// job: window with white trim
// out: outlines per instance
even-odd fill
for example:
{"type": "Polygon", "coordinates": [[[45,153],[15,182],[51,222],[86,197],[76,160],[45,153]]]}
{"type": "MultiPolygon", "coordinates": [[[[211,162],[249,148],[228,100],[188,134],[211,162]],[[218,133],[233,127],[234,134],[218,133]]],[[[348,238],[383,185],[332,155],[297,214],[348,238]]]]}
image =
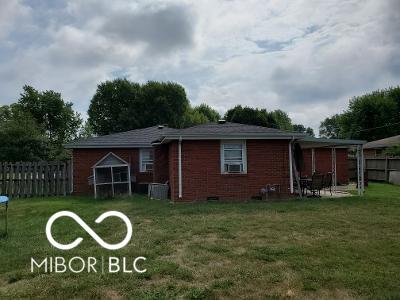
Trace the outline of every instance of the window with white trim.
{"type": "Polygon", "coordinates": [[[221,173],[226,174],[240,174],[247,173],[247,169],[246,146],[246,141],[221,141],[221,173]]]}
{"type": "Polygon", "coordinates": [[[152,172],[153,170],[153,149],[151,148],[143,148],[145,149],[140,149],[140,171],[143,172],[152,172]]]}

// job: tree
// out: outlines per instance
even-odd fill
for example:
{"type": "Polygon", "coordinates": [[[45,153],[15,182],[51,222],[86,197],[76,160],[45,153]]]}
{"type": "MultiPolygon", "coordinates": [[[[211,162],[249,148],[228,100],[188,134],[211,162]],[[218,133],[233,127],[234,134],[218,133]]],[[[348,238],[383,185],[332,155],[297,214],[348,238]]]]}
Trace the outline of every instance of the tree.
{"type": "Polygon", "coordinates": [[[304,133],[310,136],[314,136],[314,132],[312,128],[311,127],[307,127],[307,129],[304,125],[300,124],[294,124],[293,127],[293,131],[301,133],[304,133]]]}
{"type": "Polygon", "coordinates": [[[392,124],[398,123],[400,121],[400,117],[396,101],[388,96],[384,91],[378,91],[351,99],[349,104],[349,108],[342,116],[342,129],[345,137],[360,139],[371,141],[395,135],[399,133],[399,124],[393,126],[392,124]]]}
{"type": "Polygon", "coordinates": [[[182,128],[187,120],[187,114],[190,107],[184,88],[180,84],[169,82],[162,82],[150,81],[143,85],[129,81],[125,79],[116,79],[112,81],[107,81],[98,85],[96,92],[92,99],[88,112],[89,117],[88,121],[95,134],[103,135],[107,134],[152,126],[160,124],[167,124],[171,127],[182,128]]]}
{"type": "Polygon", "coordinates": [[[301,133],[305,133],[306,131],[306,129],[304,125],[300,124],[293,124],[293,131],[301,133]]]}
{"type": "Polygon", "coordinates": [[[247,107],[243,107],[240,105],[238,105],[233,108],[228,110],[225,115],[225,119],[228,121],[233,122],[244,124],[254,125],[273,128],[277,128],[279,126],[275,120],[272,115],[268,113],[266,109],[262,109],[247,107]]]}
{"type": "Polygon", "coordinates": [[[384,138],[395,135],[400,134],[400,86],[376,91],[360,96],[354,97],[349,101],[349,105],[347,110],[341,114],[335,115],[330,118],[325,119],[320,126],[320,131],[324,136],[354,139],[360,139],[370,141],[384,138]]]}
{"type": "Polygon", "coordinates": [[[92,137],[96,134],[94,134],[92,126],[90,125],[88,121],[86,121],[79,131],[78,135],[78,139],[85,139],[91,137],[92,137]]]}
{"type": "Polygon", "coordinates": [[[49,143],[34,119],[29,113],[24,112],[14,105],[15,106],[4,106],[0,107],[0,161],[9,161],[13,162],[20,161],[34,161],[43,159],[47,159],[49,150],[48,147],[49,143]],[[6,113],[6,118],[4,113],[6,113]]]}
{"type": "Polygon", "coordinates": [[[221,117],[219,113],[208,105],[206,104],[202,104],[193,108],[193,111],[202,114],[206,117],[207,121],[212,122],[217,122],[221,117]]]}
{"type": "Polygon", "coordinates": [[[206,123],[210,122],[209,121],[205,115],[197,110],[190,108],[189,108],[184,115],[184,119],[182,125],[182,127],[188,127],[206,123]]]}
{"type": "Polygon", "coordinates": [[[388,148],[384,151],[384,154],[390,156],[400,156],[400,144],[394,146],[392,146],[388,148]]]}
{"type": "Polygon", "coordinates": [[[138,106],[140,113],[140,121],[141,119],[140,127],[147,127],[159,124],[168,124],[168,126],[175,128],[179,128],[183,127],[185,116],[190,107],[189,101],[187,98],[184,88],[179,84],[171,82],[162,82],[150,81],[142,86],[141,93],[142,97],[138,106]]]}
{"type": "Polygon", "coordinates": [[[88,123],[96,134],[102,135],[129,130],[131,129],[140,128],[140,112],[137,107],[139,103],[141,95],[141,86],[137,83],[133,83],[125,79],[116,79],[112,81],[107,81],[99,84],[90,104],[88,111],[88,123]]]}
{"type": "Polygon", "coordinates": [[[23,86],[23,92],[17,104],[17,106],[25,113],[31,116],[35,121],[39,128],[46,137],[49,143],[49,159],[64,159],[68,157],[68,152],[64,149],[63,144],[77,137],[77,134],[82,122],[79,114],[72,109],[73,104],[70,102],[66,102],[62,99],[61,94],[50,90],[48,91],[40,92],[30,86],[23,86]]]}
{"type": "Polygon", "coordinates": [[[314,131],[311,127],[307,127],[306,130],[306,134],[308,134],[310,136],[314,137],[315,136],[314,131]]]}
{"type": "Polygon", "coordinates": [[[292,122],[290,118],[287,113],[279,109],[271,112],[270,113],[272,117],[278,125],[278,128],[282,130],[286,130],[289,131],[293,130],[293,127],[292,122]]]}
{"type": "Polygon", "coordinates": [[[326,118],[325,120],[321,122],[319,129],[319,133],[321,137],[330,138],[341,138],[342,134],[341,133],[341,115],[337,114],[336,114],[331,117],[326,118]]]}

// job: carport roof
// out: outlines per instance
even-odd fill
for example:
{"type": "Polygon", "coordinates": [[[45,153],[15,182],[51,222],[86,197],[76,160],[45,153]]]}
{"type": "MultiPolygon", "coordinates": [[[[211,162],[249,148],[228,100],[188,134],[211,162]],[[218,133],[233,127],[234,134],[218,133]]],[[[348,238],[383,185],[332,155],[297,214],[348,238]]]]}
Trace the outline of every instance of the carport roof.
{"type": "Polygon", "coordinates": [[[308,148],[313,148],[334,147],[341,147],[346,148],[357,145],[362,145],[366,143],[367,142],[363,140],[341,139],[340,139],[318,138],[314,137],[308,136],[298,140],[298,141],[303,149],[308,148]]]}

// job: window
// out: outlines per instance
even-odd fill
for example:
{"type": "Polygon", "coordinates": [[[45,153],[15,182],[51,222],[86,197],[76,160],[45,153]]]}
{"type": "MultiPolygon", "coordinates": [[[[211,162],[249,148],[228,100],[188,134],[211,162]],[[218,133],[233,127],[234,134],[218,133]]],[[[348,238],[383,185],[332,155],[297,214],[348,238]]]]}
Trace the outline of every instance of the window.
{"type": "Polygon", "coordinates": [[[223,141],[221,144],[221,173],[247,173],[246,150],[246,145],[245,141],[223,141]]]}
{"type": "Polygon", "coordinates": [[[152,172],[153,170],[153,149],[151,148],[147,148],[149,149],[140,149],[140,171],[143,172],[152,172]]]}

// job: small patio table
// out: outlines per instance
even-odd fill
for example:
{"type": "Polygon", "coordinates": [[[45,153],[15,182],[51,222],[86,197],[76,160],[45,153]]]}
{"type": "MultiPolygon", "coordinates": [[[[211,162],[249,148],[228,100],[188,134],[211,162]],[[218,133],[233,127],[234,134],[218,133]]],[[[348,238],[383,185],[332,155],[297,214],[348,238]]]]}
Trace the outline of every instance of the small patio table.
{"type": "Polygon", "coordinates": [[[8,231],[8,208],[9,198],[6,196],[0,196],[0,204],[4,204],[5,206],[6,215],[5,220],[5,235],[7,235],[8,231]]]}

